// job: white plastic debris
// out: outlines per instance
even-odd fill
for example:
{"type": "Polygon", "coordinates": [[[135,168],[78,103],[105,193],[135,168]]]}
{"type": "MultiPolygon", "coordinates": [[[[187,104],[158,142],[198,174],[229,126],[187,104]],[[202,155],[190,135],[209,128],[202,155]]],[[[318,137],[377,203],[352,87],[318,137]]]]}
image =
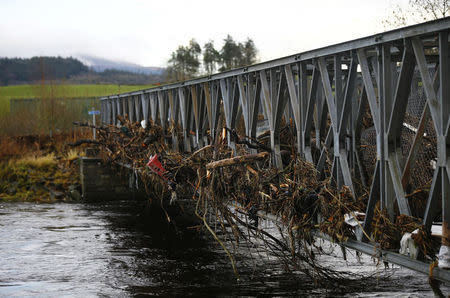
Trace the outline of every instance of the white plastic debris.
{"type": "Polygon", "coordinates": [[[400,242],[400,248],[399,252],[400,254],[408,256],[416,260],[419,250],[414,241],[412,238],[412,233],[405,233],[402,238],[400,242]]]}
{"type": "Polygon", "coordinates": [[[169,204],[169,205],[173,205],[176,201],[177,199],[177,195],[175,191],[172,191],[171,194],[171,198],[169,204]]]}
{"type": "Polygon", "coordinates": [[[363,224],[363,221],[360,221],[356,218],[361,217],[365,217],[365,213],[359,212],[355,211],[357,212],[348,213],[344,215],[344,219],[347,224],[353,227],[355,227],[363,224]]]}
{"type": "MultiPolygon", "coordinates": [[[[435,224],[431,226],[431,235],[435,237],[442,237],[442,225],[438,224],[435,224]]],[[[417,229],[413,231],[412,234],[417,234],[419,230],[420,229],[417,229]]]]}
{"type": "Polygon", "coordinates": [[[438,237],[442,237],[442,225],[432,225],[431,230],[431,235],[434,236],[438,237]]]}
{"type": "MultiPolygon", "coordinates": [[[[419,229],[415,229],[412,233],[405,233],[402,238],[400,242],[400,248],[399,253],[403,255],[409,256],[414,259],[416,259],[418,255],[419,251],[419,250],[411,236],[418,233],[419,229]]],[[[436,224],[431,226],[431,235],[435,237],[442,237],[442,225],[436,225],[436,224]]],[[[449,254],[447,263],[450,268],[450,252],[449,254]]]]}
{"type": "Polygon", "coordinates": [[[137,169],[134,170],[135,186],[138,191],[139,188],[138,179],[139,181],[137,169]]]}
{"type": "Polygon", "coordinates": [[[348,213],[344,215],[344,219],[345,223],[352,227],[353,230],[356,236],[359,241],[363,236],[362,226],[364,222],[365,221],[358,220],[358,218],[365,218],[365,213],[355,211],[355,212],[348,213]]]}
{"type": "Polygon", "coordinates": [[[145,120],[143,120],[139,123],[141,123],[142,128],[146,129],[147,125],[147,121],[145,120]]]}
{"type": "Polygon", "coordinates": [[[450,269],[450,247],[448,246],[442,245],[440,248],[440,250],[438,256],[439,261],[438,263],[438,267],[442,269],[450,269]]]}

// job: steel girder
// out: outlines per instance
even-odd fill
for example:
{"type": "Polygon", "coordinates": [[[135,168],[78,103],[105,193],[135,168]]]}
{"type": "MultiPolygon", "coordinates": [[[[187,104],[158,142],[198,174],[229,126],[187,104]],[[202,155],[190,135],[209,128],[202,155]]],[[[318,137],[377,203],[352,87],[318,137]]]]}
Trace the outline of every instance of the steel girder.
{"type": "MultiPolygon", "coordinates": [[[[347,185],[355,197],[361,195],[356,185],[361,185],[369,190],[369,194],[364,227],[369,233],[375,205],[378,201],[392,219],[397,209],[401,214],[421,216],[424,224],[429,230],[439,208],[444,226],[443,233],[443,243],[450,245],[448,223],[450,219],[450,78],[449,41],[450,18],[444,18],[290,56],[193,80],[102,98],[103,121],[108,124],[115,124],[117,115],[127,115],[133,122],[142,118],[160,122],[164,129],[170,123],[182,126],[185,152],[206,145],[209,140],[214,140],[220,124],[218,120],[222,110],[228,130],[234,130],[242,116],[247,136],[255,138],[258,121],[258,112],[263,108],[265,117],[269,124],[273,166],[283,167],[280,152],[280,125],[283,117],[292,117],[297,131],[297,151],[299,156],[315,164],[322,176],[330,175],[337,188],[347,185]],[[425,125],[431,121],[436,139],[432,145],[436,147],[436,160],[430,160],[435,166],[425,212],[413,215],[408,197],[414,173],[412,169],[418,158],[418,150],[425,138],[425,125]],[[409,129],[415,133],[406,153],[402,145],[402,130],[406,124],[408,102],[412,89],[416,87],[413,78],[416,73],[419,77],[420,83],[426,96],[426,103],[415,126],[409,129]],[[360,156],[367,150],[361,144],[361,136],[367,122],[371,123],[376,140],[374,145],[376,153],[372,172],[368,173],[360,156]],[[191,131],[195,131],[195,138],[191,138],[191,131]],[[431,69],[436,69],[435,74],[430,74],[431,69]]],[[[232,149],[236,147],[229,133],[228,144],[232,149]]]]}

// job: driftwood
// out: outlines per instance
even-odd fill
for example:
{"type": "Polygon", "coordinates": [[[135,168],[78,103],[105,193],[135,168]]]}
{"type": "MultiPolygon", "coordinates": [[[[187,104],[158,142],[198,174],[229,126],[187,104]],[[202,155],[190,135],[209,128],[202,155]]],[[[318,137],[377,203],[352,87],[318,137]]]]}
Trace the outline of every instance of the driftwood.
{"type": "Polygon", "coordinates": [[[270,154],[267,152],[262,152],[255,154],[251,154],[233,157],[233,158],[224,159],[208,163],[206,166],[206,169],[212,169],[221,167],[225,167],[234,165],[239,164],[261,160],[267,157],[270,154]]]}
{"type": "Polygon", "coordinates": [[[242,138],[237,134],[236,130],[225,127],[226,130],[230,133],[231,139],[231,140],[237,144],[240,144],[247,145],[248,148],[253,149],[258,149],[270,152],[272,151],[271,148],[258,141],[259,140],[246,136],[242,137],[242,138]]]}
{"type": "Polygon", "coordinates": [[[188,159],[192,159],[191,160],[195,159],[195,157],[196,157],[201,153],[207,150],[215,148],[211,145],[208,145],[199,149],[193,153],[192,154],[188,159]]]}
{"type": "Polygon", "coordinates": [[[73,143],[69,143],[66,145],[73,147],[79,146],[83,144],[93,144],[98,145],[103,143],[100,142],[95,140],[85,139],[81,139],[83,140],[79,140],[73,143]]]}

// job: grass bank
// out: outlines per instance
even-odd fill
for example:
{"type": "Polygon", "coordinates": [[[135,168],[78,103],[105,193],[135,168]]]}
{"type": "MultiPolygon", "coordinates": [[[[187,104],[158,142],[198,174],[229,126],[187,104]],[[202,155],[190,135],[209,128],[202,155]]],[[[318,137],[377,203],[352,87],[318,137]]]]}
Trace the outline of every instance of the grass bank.
{"type": "Polygon", "coordinates": [[[46,136],[8,137],[2,137],[0,140],[0,201],[54,202],[58,201],[79,200],[81,191],[79,173],[78,158],[82,153],[81,149],[68,149],[66,144],[73,141],[74,136],[67,134],[61,134],[50,138],[46,136]]]}

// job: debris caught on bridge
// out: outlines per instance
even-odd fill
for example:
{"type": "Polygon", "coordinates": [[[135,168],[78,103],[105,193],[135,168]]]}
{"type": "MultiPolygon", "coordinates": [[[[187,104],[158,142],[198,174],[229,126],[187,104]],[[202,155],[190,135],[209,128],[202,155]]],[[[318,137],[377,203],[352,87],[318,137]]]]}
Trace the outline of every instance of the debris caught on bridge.
{"type": "MultiPolygon", "coordinates": [[[[356,237],[356,231],[364,220],[367,200],[367,190],[358,198],[353,197],[349,188],[344,187],[338,192],[329,179],[322,180],[314,165],[296,157],[295,152],[288,151],[294,141],[292,124],[285,124],[282,130],[285,167],[281,170],[271,167],[268,132],[253,140],[240,135],[235,131],[225,130],[236,144],[236,152],[229,148],[225,134],[218,133],[215,140],[210,140],[210,144],[192,153],[171,150],[172,134],[182,143],[182,135],[177,127],[170,127],[166,133],[162,127],[150,121],[142,125],[138,122],[132,123],[125,117],[118,116],[119,124],[99,127],[97,142],[91,143],[102,147],[103,158],[107,161],[134,169],[139,174],[150,200],[174,201],[174,198],[195,201],[196,214],[206,228],[226,251],[237,274],[236,262],[231,250],[224,245],[217,229],[234,239],[236,244],[244,240],[250,241],[249,235],[263,239],[270,251],[287,262],[292,270],[301,270],[314,280],[326,284],[331,280],[343,280],[345,274],[317,264],[314,251],[320,251],[313,238],[313,231],[319,231],[329,236],[333,241],[342,242],[356,237]],[[261,212],[273,215],[280,224],[281,240],[257,227],[261,212]],[[148,168],[149,159],[158,157],[158,170],[148,168]],[[357,219],[355,226],[345,222],[349,214],[357,219]],[[217,223],[213,228],[207,220],[213,216],[217,223]]],[[[417,218],[401,215],[393,220],[376,205],[374,213],[374,219],[370,235],[363,231],[363,236],[382,249],[399,250],[402,235],[420,229],[413,238],[422,255],[433,258],[434,252],[431,237],[424,232],[417,218]]]]}

